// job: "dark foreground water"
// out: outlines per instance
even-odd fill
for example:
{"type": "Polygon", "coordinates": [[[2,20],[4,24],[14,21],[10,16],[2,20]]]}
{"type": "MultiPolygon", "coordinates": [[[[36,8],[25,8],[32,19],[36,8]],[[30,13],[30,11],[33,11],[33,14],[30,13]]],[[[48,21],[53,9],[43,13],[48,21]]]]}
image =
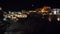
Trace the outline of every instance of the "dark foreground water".
{"type": "Polygon", "coordinates": [[[0,34],[53,34],[51,33],[56,34],[58,33],[56,32],[60,32],[60,22],[59,22],[55,20],[54,20],[50,22],[45,18],[46,19],[38,18],[28,18],[24,19],[20,19],[20,20],[16,22],[10,21],[4,22],[4,25],[2,26],[0,26],[0,34]]]}

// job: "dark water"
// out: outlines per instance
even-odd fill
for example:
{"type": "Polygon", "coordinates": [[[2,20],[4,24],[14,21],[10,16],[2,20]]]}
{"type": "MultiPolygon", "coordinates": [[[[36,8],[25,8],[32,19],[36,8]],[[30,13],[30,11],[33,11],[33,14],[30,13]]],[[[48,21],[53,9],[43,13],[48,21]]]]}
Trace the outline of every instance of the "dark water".
{"type": "Polygon", "coordinates": [[[1,32],[1,34],[3,34],[5,32],[8,32],[4,34],[52,34],[53,33],[53,34],[55,33],[56,34],[57,32],[60,32],[60,22],[56,21],[56,20],[54,20],[50,22],[48,21],[48,19],[45,18],[43,19],[41,17],[39,18],[33,16],[33,17],[30,17],[25,19],[20,19],[18,22],[12,22],[11,20],[10,22],[8,21],[8,22],[4,22],[7,23],[7,24],[4,25],[5,25],[0,27],[0,32],[1,32]],[[9,24],[9,26],[6,25],[9,24]],[[9,27],[11,27],[9,28],[9,27]],[[8,28],[8,29],[7,28],[8,28]],[[6,30],[7,29],[7,30],[6,30]]]}

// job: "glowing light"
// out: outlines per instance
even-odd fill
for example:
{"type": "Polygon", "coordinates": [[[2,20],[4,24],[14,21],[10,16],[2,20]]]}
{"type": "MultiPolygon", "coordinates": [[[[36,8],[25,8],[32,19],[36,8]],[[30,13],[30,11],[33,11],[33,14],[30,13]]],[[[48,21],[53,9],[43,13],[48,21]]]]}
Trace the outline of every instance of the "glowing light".
{"type": "Polygon", "coordinates": [[[42,14],[43,13],[48,11],[48,9],[45,5],[41,10],[42,14]]]}
{"type": "Polygon", "coordinates": [[[54,14],[57,14],[56,10],[55,12],[54,10],[54,14]]]}
{"type": "Polygon", "coordinates": [[[14,14],[14,12],[11,12],[11,14],[14,14]]]}
{"type": "Polygon", "coordinates": [[[2,19],[5,21],[6,21],[6,18],[2,19]]]}
{"type": "Polygon", "coordinates": [[[51,21],[51,18],[49,16],[48,20],[51,21]]]}
{"type": "Polygon", "coordinates": [[[52,15],[52,13],[49,13],[49,15],[52,15]]]}
{"type": "Polygon", "coordinates": [[[58,21],[60,21],[60,18],[57,18],[58,21]]]}
{"type": "Polygon", "coordinates": [[[11,18],[11,16],[8,16],[8,18],[11,18]]]}
{"type": "Polygon", "coordinates": [[[1,6],[0,9],[1,10],[2,10],[1,6]]]}
{"type": "Polygon", "coordinates": [[[11,14],[11,11],[9,11],[9,14],[11,14]]]}
{"type": "Polygon", "coordinates": [[[45,13],[42,15],[47,15],[45,13]]]}
{"type": "Polygon", "coordinates": [[[32,11],[35,12],[37,11],[32,11]]]}
{"type": "Polygon", "coordinates": [[[29,14],[31,13],[27,12],[25,13],[29,14]]]}
{"type": "Polygon", "coordinates": [[[2,15],[6,18],[7,18],[7,15],[2,15]]]}
{"type": "Polygon", "coordinates": [[[52,10],[54,15],[57,15],[57,9],[54,9],[52,10]]]}
{"type": "Polygon", "coordinates": [[[22,17],[22,15],[17,15],[18,18],[22,17]]]}
{"type": "Polygon", "coordinates": [[[18,14],[23,14],[20,12],[18,12],[18,14]]]}
{"type": "Polygon", "coordinates": [[[26,15],[21,16],[25,18],[28,16],[26,15]]]}
{"type": "Polygon", "coordinates": [[[33,11],[28,11],[31,12],[33,11]]]}
{"type": "Polygon", "coordinates": [[[9,15],[12,17],[13,17],[13,15],[9,15]]]}
{"type": "Polygon", "coordinates": [[[23,14],[19,15],[16,16],[19,18],[27,18],[27,15],[23,14]]]}
{"type": "Polygon", "coordinates": [[[18,20],[19,19],[14,17],[12,20],[13,22],[17,22],[18,20]]]}

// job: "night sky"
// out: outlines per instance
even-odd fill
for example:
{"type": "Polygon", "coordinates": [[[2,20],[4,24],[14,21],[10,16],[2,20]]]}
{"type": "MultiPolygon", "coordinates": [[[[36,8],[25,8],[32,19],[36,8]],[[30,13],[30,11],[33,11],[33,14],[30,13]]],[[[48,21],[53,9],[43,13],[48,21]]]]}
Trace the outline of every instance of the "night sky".
{"type": "Polygon", "coordinates": [[[60,8],[60,3],[59,5],[60,1],[58,0],[0,0],[0,6],[2,6],[4,10],[15,10],[28,9],[33,9],[31,8],[35,9],[33,8],[39,8],[45,6],[51,6],[53,8],[60,8]],[[32,7],[32,5],[33,5],[33,6],[32,7]]]}
{"type": "Polygon", "coordinates": [[[36,5],[34,6],[39,8],[40,7],[47,6],[51,6],[53,8],[60,8],[60,3],[59,5],[60,1],[58,0],[34,0],[33,4],[36,5]]]}
{"type": "Polygon", "coordinates": [[[0,4],[4,9],[5,10],[17,10],[26,9],[30,9],[31,7],[32,2],[28,0],[7,0],[3,1],[4,0],[0,1],[1,4],[0,4]]]}

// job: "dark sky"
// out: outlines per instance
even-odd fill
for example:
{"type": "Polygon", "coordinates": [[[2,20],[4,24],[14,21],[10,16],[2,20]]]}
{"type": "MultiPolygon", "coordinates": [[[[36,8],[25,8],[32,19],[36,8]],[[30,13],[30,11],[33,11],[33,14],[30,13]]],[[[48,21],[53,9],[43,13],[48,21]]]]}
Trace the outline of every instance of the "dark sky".
{"type": "Polygon", "coordinates": [[[59,5],[60,1],[58,0],[34,0],[33,5],[34,3],[35,7],[43,7],[45,5],[47,6],[51,6],[53,8],[60,8],[60,3],[59,5]]]}
{"type": "Polygon", "coordinates": [[[0,0],[0,4],[4,9],[5,10],[15,10],[28,9],[36,8],[43,7],[45,5],[50,6],[54,8],[57,7],[55,8],[60,8],[60,3],[59,5],[60,1],[58,0],[0,0]],[[32,3],[34,6],[32,8],[32,3]]]}
{"type": "Polygon", "coordinates": [[[17,10],[26,9],[30,9],[31,8],[31,4],[32,4],[31,0],[1,0],[0,2],[1,4],[0,5],[6,10],[17,10]]]}

